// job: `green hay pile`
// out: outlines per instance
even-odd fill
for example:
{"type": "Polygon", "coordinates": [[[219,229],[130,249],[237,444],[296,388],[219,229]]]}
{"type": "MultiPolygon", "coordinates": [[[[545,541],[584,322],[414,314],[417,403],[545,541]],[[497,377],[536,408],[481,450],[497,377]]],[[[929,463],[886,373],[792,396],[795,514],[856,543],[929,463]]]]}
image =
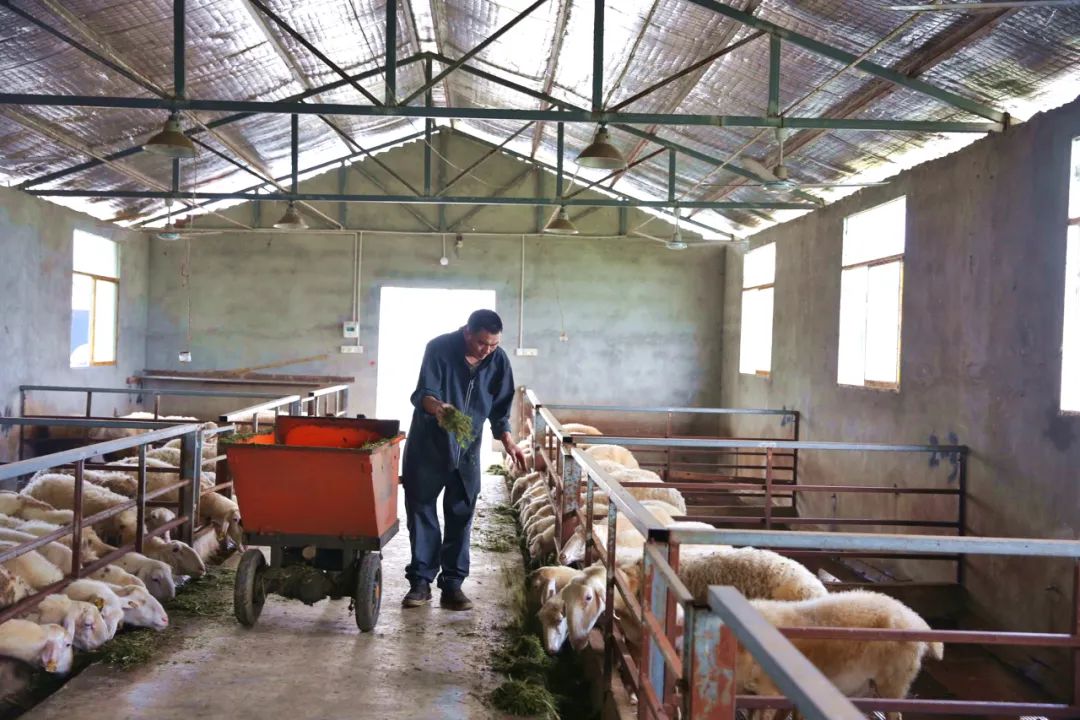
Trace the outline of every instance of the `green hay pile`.
{"type": "Polygon", "coordinates": [[[515,519],[516,516],[512,507],[505,505],[497,505],[491,508],[482,508],[477,510],[478,517],[483,518],[491,517],[492,523],[474,523],[471,546],[489,552],[505,553],[520,548],[515,519]]]}
{"type": "Polygon", "coordinates": [[[490,697],[492,704],[498,709],[510,715],[517,716],[538,716],[557,720],[559,716],[555,703],[554,696],[543,686],[535,683],[516,680],[508,680],[493,691],[490,697]]]}
{"type": "Polygon", "coordinates": [[[442,415],[439,420],[440,427],[453,434],[457,442],[462,449],[467,449],[472,443],[475,437],[473,427],[472,418],[466,414],[455,408],[451,408],[442,415]]]}
{"type": "Polygon", "coordinates": [[[502,477],[506,480],[510,480],[511,476],[510,471],[500,464],[493,464],[487,468],[486,473],[492,475],[497,475],[502,477]]]}
{"type": "Polygon", "coordinates": [[[538,637],[534,635],[522,635],[517,637],[512,646],[495,651],[492,656],[492,669],[511,678],[542,683],[554,664],[554,659],[548,656],[544,650],[538,637]]]}
{"type": "Polygon", "coordinates": [[[383,446],[387,444],[391,441],[391,438],[383,438],[378,440],[377,440],[366,443],[361,446],[360,449],[365,450],[373,450],[383,446]]]}
{"type": "Polygon", "coordinates": [[[223,444],[245,443],[257,436],[268,435],[272,434],[274,430],[269,430],[258,432],[249,432],[245,433],[235,432],[231,434],[223,434],[219,436],[219,442],[223,444]]]}
{"type": "Polygon", "coordinates": [[[146,628],[139,628],[120,633],[100,649],[93,653],[94,660],[102,662],[121,669],[128,669],[146,664],[155,654],[162,644],[161,634],[146,628]]]}

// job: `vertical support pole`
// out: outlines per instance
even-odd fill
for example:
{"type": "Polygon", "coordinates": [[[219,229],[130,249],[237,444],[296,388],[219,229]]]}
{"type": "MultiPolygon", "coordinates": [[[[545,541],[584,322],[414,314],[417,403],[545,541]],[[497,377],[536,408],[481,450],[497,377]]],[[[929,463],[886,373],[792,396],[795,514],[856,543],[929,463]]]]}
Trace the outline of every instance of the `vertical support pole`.
{"type": "MultiPolygon", "coordinates": [[[[584,558],[585,566],[592,565],[594,558],[593,554],[594,546],[594,539],[593,535],[594,529],[593,517],[594,511],[594,493],[595,485],[594,480],[591,474],[586,473],[586,503],[585,526],[585,554],[584,558]]],[[[609,496],[608,500],[609,506],[609,512],[612,502],[609,496]]]]}
{"type": "MultiPolygon", "coordinates": [[[[347,168],[343,160],[338,169],[337,185],[339,194],[344,195],[347,188],[347,168]]],[[[338,222],[343,227],[347,227],[347,203],[343,202],[338,202],[338,222]]]]}
{"type": "Polygon", "coordinates": [[[620,206],[618,209],[618,235],[621,237],[625,237],[628,231],[628,217],[629,209],[625,206],[620,206]]]}
{"type": "Polygon", "coordinates": [[[604,45],[603,41],[604,29],[604,0],[594,0],[593,51],[592,103],[592,111],[597,112],[602,109],[603,101],[603,61],[604,45]]]}
{"type": "Polygon", "coordinates": [[[292,193],[295,195],[298,191],[298,146],[299,124],[299,115],[294,112],[291,116],[291,171],[292,193]]]}
{"type": "MultiPolygon", "coordinates": [[[[793,487],[792,494],[792,511],[797,517],[798,513],[798,493],[797,489],[798,485],[798,477],[799,455],[798,448],[792,449],[792,483],[793,487]]],[[[797,411],[793,411],[794,422],[793,425],[793,440],[798,442],[800,438],[800,413],[797,411]]]]}
{"type": "MultiPolygon", "coordinates": [[[[668,160],[668,201],[674,204],[675,200],[676,179],[677,159],[677,154],[674,149],[670,149],[668,160]]],[[[677,207],[674,212],[678,213],[677,207]]]]}
{"type": "MultiPolygon", "coordinates": [[[[17,460],[24,460],[24,454],[25,434],[23,425],[19,425],[19,439],[17,451],[17,460]]],[[[26,417],[26,390],[21,388],[20,389],[20,402],[19,417],[26,417]]]]}
{"type": "MultiPolygon", "coordinates": [[[[650,605],[654,616],[658,618],[667,618],[668,598],[668,589],[667,584],[662,577],[658,576],[646,555],[645,566],[649,569],[644,572],[645,581],[648,587],[650,605]]],[[[656,697],[663,703],[666,683],[667,667],[662,653],[656,643],[651,643],[648,655],[644,659],[649,667],[649,680],[652,684],[656,697]]],[[[667,543],[655,543],[663,556],[668,557],[669,548],[667,543]]],[[[643,636],[647,633],[643,630],[643,636]]]]}
{"type": "MultiPolygon", "coordinates": [[[[958,535],[962,536],[966,534],[967,502],[967,453],[961,451],[958,458],[958,488],[959,492],[958,501],[958,535]]],[[[957,570],[956,575],[958,584],[963,588],[966,577],[966,556],[961,555],[957,562],[957,570]]],[[[1080,604],[1080,594],[1076,601],[1080,604]]]]}
{"type": "Polygon", "coordinates": [[[397,0],[387,0],[386,7],[385,49],[386,53],[385,104],[389,107],[396,106],[397,42],[397,0]]]}
{"type": "Polygon", "coordinates": [[[603,681],[604,693],[611,691],[615,660],[614,621],[615,593],[619,591],[615,588],[616,550],[617,512],[617,506],[609,494],[607,535],[605,559],[606,573],[604,621],[603,625],[605,642],[604,648],[603,681]]]}
{"type": "MultiPolygon", "coordinates": [[[[642,568],[642,580],[639,590],[640,594],[638,600],[641,611],[641,639],[640,656],[638,660],[638,720],[644,720],[650,716],[648,699],[643,688],[650,682],[650,658],[653,644],[650,629],[646,619],[646,614],[652,610],[652,584],[653,580],[652,561],[649,553],[643,553],[642,568]]],[[[646,548],[653,542],[646,539],[646,548]]]]}
{"type": "Polygon", "coordinates": [[[186,94],[186,78],[185,47],[186,43],[185,32],[185,0],[174,0],[173,7],[173,42],[174,98],[183,99],[186,94]]]}
{"type": "MultiPolygon", "coordinates": [[[[678,604],[669,586],[666,598],[667,598],[667,606],[664,621],[665,634],[672,647],[678,647],[679,629],[677,625],[678,621],[678,604]]],[[[673,672],[668,672],[664,690],[663,701],[670,715],[675,718],[676,703],[675,703],[677,678],[673,672]]],[[[668,564],[677,575],[680,568],[679,542],[669,540],[667,556],[668,564]]]]}
{"type": "MultiPolygon", "coordinates": [[[[669,482],[671,481],[672,461],[672,450],[669,445],[665,450],[665,461],[664,480],[669,482]]],[[[671,438],[673,430],[673,417],[671,412],[668,412],[667,415],[665,435],[666,438],[671,438]]]]}
{"type": "Polygon", "coordinates": [[[573,459],[568,450],[564,449],[565,454],[562,469],[562,506],[560,510],[561,519],[560,542],[561,548],[576,529],[577,523],[577,512],[579,505],[581,478],[581,469],[577,462],[573,459]]]}
{"type": "MultiPolygon", "coordinates": [[[[1080,559],[1075,559],[1073,570],[1073,615],[1071,627],[1071,632],[1075,638],[1080,637],[1080,559]]],[[[1080,648],[1073,647],[1071,658],[1073,674],[1072,705],[1080,704],[1080,648]]]]}
{"type": "MultiPolygon", "coordinates": [[[[252,204],[252,221],[253,227],[261,227],[262,205],[262,200],[255,200],[252,204]]],[[[257,196],[260,190],[256,189],[256,194],[257,196]]]]}
{"type": "Polygon", "coordinates": [[[772,528],[773,479],[773,450],[767,447],[766,453],[765,493],[764,504],[764,516],[765,528],[768,530],[772,528]]]}
{"type": "MultiPolygon", "coordinates": [[[[424,195],[430,197],[432,193],[431,180],[431,158],[432,154],[431,139],[434,126],[434,120],[430,118],[425,118],[424,171],[424,195]]],[[[424,69],[425,85],[430,85],[432,74],[432,60],[430,56],[424,59],[424,69]]],[[[429,87],[425,94],[425,107],[431,107],[433,100],[431,88],[429,87]]]]}
{"type": "Polygon", "coordinates": [[[154,393],[154,419],[157,420],[160,416],[160,394],[154,393]]]}
{"type": "Polygon", "coordinates": [[[557,125],[557,156],[556,179],[556,197],[561,202],[563,198],[563,166],[564,144],[564,124],[560,121],[557,125]]]}
{"type": "Polygon", "coordinates": [[[75,479],[73,491],[72,549],[70,573],[72,577],[78,579],[81,575],[81,547],[83,512],[84,459],[76,462],[74,467],[75,479]]]}
{"type": "Polygon", "coordinates": [[[87,391],[86,395],[85,416],[88,418],[92,416],[92,403],[93,391],[87,391]]]}
{"type": "MultiPolygon", "coordinates": [[[[534,207],[534,232],[538,234],[542,233],[544,225],[544,209],[540,204],[534,207]]],[[[535,176],[535,197],[539,198],[543,198],[544,181],[543,172],[538,168],[534,170],[535,176]]]]}
{"type": "Polygon", "coordinates": [[[195,525],[197,521],[197,509],[200,490],[201,448],[201,432],[197,431],[182,436],[181,441],[180,471],[180,479],[188,481],[185,485],[181,486],[179,496],[180,504],[179,513],[187,518],[187,522],[178,527],[180,540],[190,545],[192,541],[195,525]]]}
{"type": "Polygon", "coordinates": [[[769,117],[777,117],[779,113],[780,77],[781,45],[781,40],[779,36],[771,33],[770,39],[769,93],[767,113],[769,117]]]}
{"type": "Polygon", "coordinates": [[[684,671],[688,689],[683,701],[684,717],[694,720],[735,720],[735,645],[733,633],[723,625],[718,615],[707,609],[690,607],[687,611],[686,622],[686,642],[684,671]]]}
{"type": "Polygon", "coordinates": [[[179,196],[180,190],[180,160],[176,158],[171,161],[171,190],[174,196],[179,196]]]}
{"type": "Polygon", "coordinates": [[[136,496],[137,529],[134,543],[135,552],[142,553],[144,545],[145,519],[146,502],[145,498],[147,478],[146,471],[146,445],[139,445],[137,449],[138,465],[136,496]]]}
{"type": "MultiPolygon", "coordinates": [[[[448,134],[444,132],[439,134],[440,154],[441,156],[439,162],[437,184],[439,191],[445,186],[446,180],[447,164],[445,159],[448,154],[448,134]]],[[[439,232],[445,232],[447,224],[446,221],[446,206],[443,202],[438,205],[437,225],[439,232]]]]}

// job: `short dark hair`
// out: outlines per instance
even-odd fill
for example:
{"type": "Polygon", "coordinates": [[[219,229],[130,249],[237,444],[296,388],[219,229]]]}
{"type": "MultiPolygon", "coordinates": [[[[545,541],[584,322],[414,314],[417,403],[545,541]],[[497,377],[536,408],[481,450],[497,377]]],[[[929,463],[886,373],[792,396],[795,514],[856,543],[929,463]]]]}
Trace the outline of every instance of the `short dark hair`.
{"type": "Polygon", "coordinates": [[[503,330],[503,324],[501,318],[496,312],[486,309],[482,309],[474,312],[468,317],[467,328],[472,333],[476,333],[482,330],[486,331],[492,334],[500,334],[503,330]]]}

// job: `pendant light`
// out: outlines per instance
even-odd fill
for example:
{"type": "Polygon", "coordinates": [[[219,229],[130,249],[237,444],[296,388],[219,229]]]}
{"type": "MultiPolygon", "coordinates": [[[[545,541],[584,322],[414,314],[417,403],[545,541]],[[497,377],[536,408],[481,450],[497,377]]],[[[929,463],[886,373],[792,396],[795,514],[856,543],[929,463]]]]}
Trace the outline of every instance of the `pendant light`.
{"type": "Polygon", "coordinates": [[[174,158],[194,158],[196,154],[193,142],[182,132],[179,113],[173,112],[167,120],[162,130],[147,140],[143,147],[145,151],[162,156],[174,158]]]}
{"type": "Polygon", "coordinates": [[[576,235],[580,232],[570,220],[565,206],[561,205],[543,229],[543,233],[558,235],[576,235]]]}
{"type": "Polygon", "coordinates": [[[582,150],[577,159],[577,163],[584,167],[611,170],[620,170],[626,168],[627,162],[617,148],[610,143],[609,134],[605,124],[600,124],[592,143],[582,150]]]}
{"type": "Polygon", "coordinates": [[[156,236],[163,241],[175,241],[180,239],[180,235],[172,221],[171,213],[173,204],[172,198],[166,199],[167,211],[167,222],[156,236]]]}
{"type": "Polygon", "coordinates": [[[687,249],[688,245],[683,239],[679,225],[679,217],[676,213],[676,224],[671,238],[665,245],[668,250],[683,250],[687,249]]]}
{"type": "Polygon", "coordinates": [[[275,222],[273,227],[278,229],[293,230],[303,230],[309,227],[297,210],[293,201],[289,201],[285,212],[279,221],[275,222]]]}

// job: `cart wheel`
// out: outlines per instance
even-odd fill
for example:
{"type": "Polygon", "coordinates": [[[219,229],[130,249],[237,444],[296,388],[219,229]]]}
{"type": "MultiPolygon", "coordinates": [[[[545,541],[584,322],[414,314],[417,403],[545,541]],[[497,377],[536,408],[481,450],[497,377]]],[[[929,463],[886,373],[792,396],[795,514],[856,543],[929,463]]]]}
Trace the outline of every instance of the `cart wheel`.
{"type": "Polygon", "coordinates": [[[266,562],[262,552],[254,548],[249,548],[243,555],[238,565],[234,588],[234,613],[238,621],[246,627],[253,627],[261,612],[265,601],[264,574],[266,566],[266,562]]]}
{"type": "Polygon", "coordinates": [[[381,604],[381,557],[379,553],[370,552],[364,554],[359,564],[355,597],[355,618],[358,628],[363,632],[371,631],[377,623],[381,604]]]}

